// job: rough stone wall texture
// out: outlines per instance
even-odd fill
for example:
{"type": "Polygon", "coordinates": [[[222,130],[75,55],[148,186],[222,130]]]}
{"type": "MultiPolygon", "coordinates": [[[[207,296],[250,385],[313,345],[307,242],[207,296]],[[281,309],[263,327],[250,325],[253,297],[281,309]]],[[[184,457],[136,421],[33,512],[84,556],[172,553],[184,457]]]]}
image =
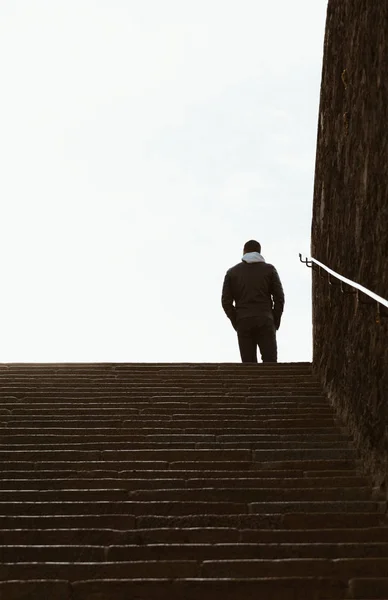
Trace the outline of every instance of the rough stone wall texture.
{"type": "MultiPolygon", "coordinates": [[[[329,0],[326,29],[318,133],[312,232],[312,256],[336,271],[388,299],[388,0],[329,0]]],[[[340,290],[313,273],[313,288],[314,365],[319,371],[331,399],[353,434],[367,468],[374,474],[376,482],[388,481],[388,318],[382,319],[380,325],[375,322],[375,306],[356,305],[355,296],[342,296],[340,290]]]]}

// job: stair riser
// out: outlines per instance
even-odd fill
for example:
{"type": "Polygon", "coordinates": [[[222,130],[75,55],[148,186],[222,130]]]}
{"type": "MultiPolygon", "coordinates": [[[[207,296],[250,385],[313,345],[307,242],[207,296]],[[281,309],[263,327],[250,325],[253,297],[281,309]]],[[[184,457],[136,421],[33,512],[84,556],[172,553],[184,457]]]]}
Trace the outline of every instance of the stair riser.
{"type": "Polygon", "coordinates": [[[0,444],[0,452],[5,450],[8,451],[42,452],[61,451],[103,451],[107,450],[111,451],[144,450],[234,450],[238,449],[245,450],[272,450],[277,451],[290,449],[294,452],[302,452],[306,451],[311,452],[327,450],[333,455],[339,451],[344,455],[350,457],[356,457],[354,450],[350,448],[348,443],[338,442],[298,442],[283,443],[261,442],[193,442],[129,442],[112,442],[56,443],[53,441],[48,444],[39,443],[19,444],[0,444]]]}
{"type": "Polygon", "coordinates": [[[186,434],[182,433],[174,434],[137,435],[126,434],[117,429],[111,432],[79,435],[54,430],[43,435],[27,433],[9,434],[6,427],[0,430],[0,444],[9,444],[72,443],[102,443],[106,442],[145,443],[170,443],[175,442],[216,443],[239,443],[243,442],[256,443],[287,444],[308,443],[313,444],[320,443],[349,444],[347,436],[332,433],[311,435],[295,434],[282,435],[276,434],[242,434],[233,436],[229,435],[205,434],[186,434]]]}
{"type": "Polygon", "coordinates": [[[147,578],[169,577],[174,578],[188,578],[199,577],[220,578],[295,577],[330,577],[341,580],[345,583],[352,577],[378,577],[384,568],[388,571],[388,559],[339,559],[334,565],[331,561],[324,559],[304,559],[299,561],[271,561],[265,560],[237,561],[207,561],[202,565],[195,561],[143,561],[101,564],[90,561],[79,564],[26,564],[22,565],[14,564],[8,564],[0,567],[0,580],[35,579],[65,579],[72,581],[104,578],[108,579],[147,578]]]}
{"type": "Polygon", "coordinates": [[[228,489],[176,489],[170,488],[163,490],[143,490],[109,489],[71,489],[71,485],[66,485],[67,489],[45,490],[1,490],[0,495],[0,507],[2,502],[29,502],[66,501],[124,501],[128,500],[162,502],[172,501],[183,502],[195,501],[202,502],[238,502],[242,503],[263,502],[312,501],[368,501],[370,497],[370,488],[356,488],[308,489],[301,488],[297,489],[278,488],[268,489],[251,489],[247,488],[237,489],[232,488],[228,489]]]}
{"type": "MultiPolygon", "coordinates": [[[[198,461],[202,462],[209,461],[213,462],[226,461],[256,462],[260,466],[266,461],[303,460],[335,460],[338,455],[338,450],[325,449],[287,450],[255,450],[251,452],[249,449],[225,449],[219,450],[215,449],[187,450],[183,449],[175,450],[164,449],[158,450],[84,450],[41,450],[0,451],[0,461],[40,462],[55,461],[61,462],[66,461],[97,461],[101,460],[112,461],[164,461],[169,462],[198,461]]],[[[355,457],[355,452],[351,449],[341,449],[341,457],[351,459],[355,457]]]]}
{"type": "Polygon", "coordinates": [[[239,514],[219,515],[215,514],[189,515],[176,515],[172,516],[164,515],[140,516],[124,514],[94,514],[46,515],[0,516],[0,528],[5,529],[40,529],[105,528],[119,530],[173,528],[192,528],[223,527],[241,529],[265,529],[296,530],[303,531],[307,529],[319,530],[328,528],[348,528],[352,529],[377,527],[383,524],[383,515],[376,513],[314,513],[305,515],[304,513],[276,514],[239,514]]]}
{"type": "Polygon", "coordinates": [[[56,474],[62,471],[72,471],[86,474],[94,470],[107,472],[112,471],[116,472],[137,471],[201,471],[239,471],[256,471],[264,476],[273,472],[290,472],[302,475],[306,471],[312,470],[319,475],[319,470],[325,471],[329,468],[331,474],[336,470],[340,472],[347,470],[351,471],[359,466],[355,461],[333,461],[311,460],[289,461],[274,461],[261,463],[250,461],[190,461],[170,462],[159,460],[149,461],[145,460],[131,461],[98,460],[80,461],[73,460],[63,461],[54,460],[50,461],[37,460],[33,461],[20,460],[16,461],[4,461],[1,465],[3,472],[17,470],[35,472],[33,473],[55,470],[56,474]]]}
{"type": "Polygon", "coordinates": [[[93,501],[83,500],[72,501],[67,500],[65,501],[42,501],[30,502],[24,501],[0,502],[0,515],[68,515],[97,514],[158,515],[189,515],[208,514],[213,515],[242,514],[324,513],[345,513],[349,512],[362,514],[377,512],[383,513],[385,509],[385,504],[371,501],[338,501],[316,502],[312,501],[254,502],[193,501],[164,501],[153,501],[97,500],[93,501]]]}
{"type": "MultiPolygon", "coordinates": [[[[201,420],[183,419],[182,418],[166,421],[147,419],[120,420],[107,417],[103,419],[99,418],[81,419],[73,418],[55,419],[51,417],[27,420],[23,417],[18,418],[7,416],[1,416],[0,423],[2,427],[8,426],[14,428],[19,426],[23,428],[33,426],[40,429],[58,427],[79,427],[84,428],[89,426],[95,428],[104,427],[133,429],[135,425],[139,429],[147,428],[156,429],[160,428],[161,424],[173,431],[177,429],[193,429],[200,432],[205,421],[201,420]]],[[[292,433],[299,430],[307,432],[312,429],[330,430],[329,433],[338,432],[336,422],[332,419],[317,418],[313,419],[275,419],[245,420],[237,419],[229,420],[220,418],[216,420],[206,420],[206,430],[214,429],[222,433],[227,428],[238,429],[247,432],[261,428],[267,431],[278,429],[283,429],[292,433]]]]}
{"type": "Polygon", "coordinates": [[[253,581],[194,581],[189,579],[183,582],[179,581],[166,582],[162,586],[159,581],[131,583],[127,582],[96,582],[73,584],[73,600],[90,600],[99,596],[93,596],[98,590],[104,600],[127,600],[131,597],[152,600],[235,600],[263,598],[271,600],[310,600],[314,598],[329,598],[333,600],[343,598],[346,590],[344,583],[340,581],[329,581],[304,578],[296,579],[265,579],[253,581]]]}
{"type": "Polygon", "coordinates": [[[317,417],[321,420],[332,419],[332,410],[318,408],[314,409],[302,408],[272,408],[245,410],[241,409],[232,411],[212,409],[207,410],[195,409],[164,409],[159,410],[151,408],[138,409],[125,407],[108,408],[104,407],[78,408],[55,409],[51,408],[14,408],[1,406],[0,411],[0,416],[2,420],[6,417],[15,420],[20,417],[26,418],[48,419],[58,419],[68,417],[75,419],[80,417],[107,418],[114,419],[121,415],[128,421],[128,417],[135,422],[150,419],[168,422],[172,419],[185,420],[197,420],[205,417],[212,421],[218,418],[236,420],[241,420],[253,418],[258,420],[263,419],[278,419],[282,420],[299,419],[310,420],[317,417]]]}
{"type": "Polygon", "coordinates": [[[0,399],[0,409],[16,410],[45,410],[50,409],[55,411],[56,407],[61,410],[84,409],[90,408],[94,410],[98,408],[107,409],[124,408],[133,409],[139,412],[146,410],[153,410],[157,413],[167,411],[179,410],[200,411],[224,411],[230,414],[237,412],[243,412],[273,410],[313,410],[322,409],[328,412],[329,406],[326,399],[320,396],[300,399],[287,397],[265,398],[255,396],[251,398],[228,396],[209,396],[202,399],[197,395],[192,399],[173,398],[169,397],[165,399],[161,397],[156,397],[147,400],[130,398],[120,401],[111,396],[106,399],[96,402],[92,400],[85,401],[81,399],[77,402],[54,400],[45,402],[41,401],[28,402],[14,397],[7,399],[3,394],[0,399]]]}
{"type": "MultiPolygon", "coordinates": [[[[94,470],[54,470],[32,470],[27,471],[19,470],[0,471],[0,479],[5,481],[14,480],[40,480],[44,481],[51,480],[91,480],[97,482],[106,479],[115,479],[127,481],[138,480],[145,482],[156,479],[168,479],[191,480],[195,481],[208,479],[214,481],[225,479],[238,479],[243,477],[251,482],[257,482],[257,486],[264,487],[267,480],[271,482],[268,487],[274,485],[280,480],[285,487],[292,487],[291,482],[295,480],[305,482],[303,478],[313,479],[318,487],[322,482],[322,487],[330,486],[330,480],[340,478],[350,479],[352,485],[358,480],[362,486],[367,484],[365,478],[359,476],[352,469],[343,471],[323,471],[309,472],[284,470],[274,471],[266,470],[262,472],[258,470],[245,471],[217,470],[179,470],[153,470],[119,471],[98,469],[94,470]]],[[[315,487],[315,485],[306,487],[315,487]]]]}
{"type": "MultiPolygon", "coordinates": [[[[244,544],[211,544],[179,545],[160,544],[153,546],[91,546],[86,539],[83,545],[74,546],[0,546],[1,557],[2,563],[45,562],[112,562],[131,561],[194,560],[200,563],[209,560],[221,561],[226,560],[251,560],[320,559],[333,560],[341,558],[354,559],[372,558],[379,559],[386,557],[388,553],[388,545],[383,543],[377,544],[284,544],[266,545],[244,544]]],[[[202,572],[205,577],[226,577],[227,573],[225,569],[223,573],[202,572]]],[[[250,577],[258,577],[251,566],[250,577]]],[[[380,566],[388,567],[387,557],[380,566]]],[[[374,575],[379,572],[375,567],[374,575]]],[[[233,576],[243,575],[236,572],[233,576]]],[[[258,576],[266,576],[263,572],[258,576]]]]}
{"type": "Polygon", "coordinates": [[[217,478],[209,479],[199,478],[195,479],[175,478],[160,479],[157,472],[155,479],[150,475],[145,479],[127,478],[99,478],[88,479],[84,477],[57,479],[14,479],[1,479],[2,491],[15,490],[53,490],[76,489],[124,489],[130,491],[143,489],[158,490],[205,488],[251,489],[274,488],[278,489],[303,488],[307,490],[316,489],[323,490],[332,489],[353,488],[357,493],[357,488],[363,487],[367,498],[371,497],[370,487],[366,487],[366,482],[361,478],[354,477],[344,478],[321,478],[311,479],[305,478],[285,479],[281,478],[275,479],[233,478],[227,479],[217,478]]]}
{"type": "Polygon", "coordinates": [[[26,529],[20,530],[2,529],[2,545],[78,545],[87,544],[101,546],[121,545],[190,543],[195,544],[202,543],[254,543],[258,544],[335,543],[339,544],[348,543],[370,543],[383,542],[388,543],[388,527],[342,529],[288,530],[263,530],[245,529],[240,530],[224,527],[222,528],[172,528],[118,531],[111,529],[56,529],[48,530],[26,529]]]}

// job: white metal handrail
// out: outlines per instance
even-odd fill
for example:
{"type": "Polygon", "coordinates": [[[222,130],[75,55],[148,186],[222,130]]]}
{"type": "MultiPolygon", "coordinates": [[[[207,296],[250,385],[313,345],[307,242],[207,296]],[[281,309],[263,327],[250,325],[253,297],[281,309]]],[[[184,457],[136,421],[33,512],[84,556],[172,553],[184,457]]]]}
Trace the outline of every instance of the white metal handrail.
{"type": "Polygon", "coordinates": [[[302,260],[302,256],[303,255],[299,254],[300,260],[308,266],[313,266],[308,263],[314,263],[324,270],[344,283],[360,291],[364,294],[368,296],[380,304],[388,308],[388,301],[370,290],[359,284],[341,275],[328,267],[316,259],[312,257],[310,259],[302,260]]]}

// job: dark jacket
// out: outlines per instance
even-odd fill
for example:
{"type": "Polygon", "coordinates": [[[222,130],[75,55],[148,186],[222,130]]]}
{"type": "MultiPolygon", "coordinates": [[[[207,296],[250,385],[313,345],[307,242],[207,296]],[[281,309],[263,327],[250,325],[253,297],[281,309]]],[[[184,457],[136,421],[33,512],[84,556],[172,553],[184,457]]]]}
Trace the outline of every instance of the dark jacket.
{"type": "Polygon", "coordinates": [[[263,317],[268,316],[273,318],[276,329],[279,328],[284,306],[284,293],[279,276],[274,266],[265,262],[248,263],[243,261],[227,271],[224,281],[222,293],[222,305],[225,312],[235,329],[239,320],[249,317],[263,317]]]}

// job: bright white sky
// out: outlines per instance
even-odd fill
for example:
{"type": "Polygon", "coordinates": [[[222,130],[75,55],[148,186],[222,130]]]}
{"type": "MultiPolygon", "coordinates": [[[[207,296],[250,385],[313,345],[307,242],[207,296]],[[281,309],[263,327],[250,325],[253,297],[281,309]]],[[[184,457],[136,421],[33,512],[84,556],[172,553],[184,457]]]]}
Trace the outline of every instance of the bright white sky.
{"type": "Polygon", "coordinates": [[[328,0],[76,0],[0,0],[0,228],[1,276],[0,361],[88,361],[239,362],[236,336],[219,303],[225,270],[240,261],[243,242],[254,237],[261,242],[263,256],[277,267],[286,293],[286,308],[278,339],[280,361],[311,360],[311,283],[309,270],[299,263],[298,252],[309,252],[316,135],[326,6],[328,0]]]}

